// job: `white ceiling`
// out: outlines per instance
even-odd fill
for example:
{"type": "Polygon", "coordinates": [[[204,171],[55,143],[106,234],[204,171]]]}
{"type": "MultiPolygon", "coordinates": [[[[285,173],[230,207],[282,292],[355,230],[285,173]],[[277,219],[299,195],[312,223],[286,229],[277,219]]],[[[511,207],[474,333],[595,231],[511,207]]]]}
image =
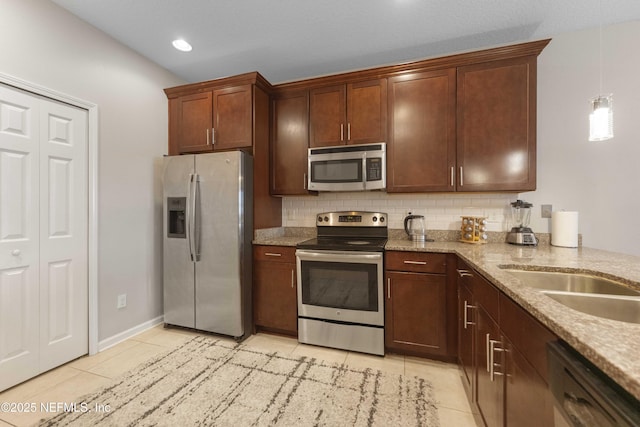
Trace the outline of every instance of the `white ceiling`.
{"type": "Polygon", "coordinates": [[[51,0],[148,58],[189,82],[201,81],[257,70],[273,83],[414,60],[457,52],[545,38],[565,32],[614,23],[640,19],[640,0],[256,0],[51,0]],[[182,37],[194,46],[191,53],[178,52],[171,45],[171,40],[182,37]]]}

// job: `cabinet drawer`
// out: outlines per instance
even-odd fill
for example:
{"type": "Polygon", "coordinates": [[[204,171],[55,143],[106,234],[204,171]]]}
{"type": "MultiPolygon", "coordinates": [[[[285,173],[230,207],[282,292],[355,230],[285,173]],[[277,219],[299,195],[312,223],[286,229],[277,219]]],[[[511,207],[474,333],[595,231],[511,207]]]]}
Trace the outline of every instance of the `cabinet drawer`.
{"type": "Polygon", "coordinates": [[[254,247],[254,261],[265,261],[280,262],[295,263],[295,247],[281,246],[266,246],[258,245],[254,247]]]}
{"type": "Polygon", "coordinates": [[[477,273],[474,273],[473,284],[473,293],[475,301],[484,308],[487,313],[492,317],[494,321],[499,322],[500,318],[499,303],[500,291],[483,277],[477,273]]]}
{"type": "Polygon", "coordinates": [[[446,273],[446,254],[436,253],[410,252],[394,251],[389,252],[385,252],[385,265],[387,270],[430,273],[438,273],[442,274],[446,273]]]}
{"type": "Polygon", "coordinates": [[[547,354],[546,350],[548,342],[554,341],[558,338],[542,324],[504,294],[500,294],[500,303],[501,329],[513,344],[517,348],[525,355],[527,360],[544,380],[548,382],[547,358],[547,354]]]}

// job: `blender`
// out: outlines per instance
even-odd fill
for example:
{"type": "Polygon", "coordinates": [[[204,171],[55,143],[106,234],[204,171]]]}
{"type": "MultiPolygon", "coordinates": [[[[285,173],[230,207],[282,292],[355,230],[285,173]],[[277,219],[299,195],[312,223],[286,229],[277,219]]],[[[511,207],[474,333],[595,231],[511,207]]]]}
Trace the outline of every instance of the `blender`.
{"type": "Polygon", "coordinates": [[[516,245],[537,245],[538,241],[534,234],[529,226],[532,204],[522,200],[518,200],[511,203],[511,217],[513,226],[507,237],[507,242],[516,245]]]}

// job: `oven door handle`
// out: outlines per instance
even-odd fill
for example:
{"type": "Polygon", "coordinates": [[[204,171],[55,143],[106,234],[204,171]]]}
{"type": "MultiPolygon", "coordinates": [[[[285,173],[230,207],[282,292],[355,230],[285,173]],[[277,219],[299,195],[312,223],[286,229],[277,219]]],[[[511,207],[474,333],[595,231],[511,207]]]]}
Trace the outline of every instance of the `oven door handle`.
{"type": "Polygon", "coordinates": [[[349,262],[358,261],[378,261],[382,259],[382,252],[368,252],[346,251],[328,251],[324,250],[320,251],[311,251],[297,250],[296,255],[300,260],[309,261],[349,262]]]}

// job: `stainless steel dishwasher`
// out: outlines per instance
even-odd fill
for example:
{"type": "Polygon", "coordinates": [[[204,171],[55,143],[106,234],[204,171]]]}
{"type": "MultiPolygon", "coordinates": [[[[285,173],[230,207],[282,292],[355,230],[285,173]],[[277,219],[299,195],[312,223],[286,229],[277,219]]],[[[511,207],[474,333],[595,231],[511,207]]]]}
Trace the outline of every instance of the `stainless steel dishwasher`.
{"type": "Polygon", "coordinates": [[[640,401],[626,391],[567,344],[561,341],[548,344],[548,353],[550,381],[550,386],[554,401],[554,409],[555,427],[572,426],[579,427],[640,426],[640,401]]]}

